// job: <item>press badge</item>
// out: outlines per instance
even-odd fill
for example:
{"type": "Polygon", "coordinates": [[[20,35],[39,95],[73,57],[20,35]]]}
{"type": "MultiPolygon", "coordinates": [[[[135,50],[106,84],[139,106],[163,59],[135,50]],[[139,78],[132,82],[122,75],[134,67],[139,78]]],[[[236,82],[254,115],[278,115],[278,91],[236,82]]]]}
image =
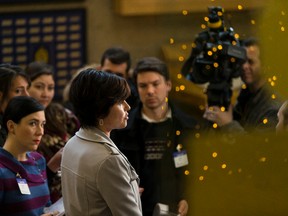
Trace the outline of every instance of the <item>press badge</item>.
{"type": "Polygon", "coordinates": [[[22,194],[30,195],[31,193],[27,183],[26,179],[18,178],[16,178],[20,191],[22,194]]]}
{"type": "Polygon", "coordinates": [[[182,167],[188,165],[188,158],[186,150],[181,150],[183,151],[178,151],[173,153],[174,163],[176,168],[182,167]]]}

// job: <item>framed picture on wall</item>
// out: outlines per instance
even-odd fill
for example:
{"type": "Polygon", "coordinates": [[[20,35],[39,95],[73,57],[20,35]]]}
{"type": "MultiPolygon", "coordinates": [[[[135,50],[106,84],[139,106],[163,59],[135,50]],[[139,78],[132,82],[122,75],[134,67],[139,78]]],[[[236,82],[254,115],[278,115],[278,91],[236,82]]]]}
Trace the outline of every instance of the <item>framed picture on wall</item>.
{"type": "Polygon", "coordinates": [[[85,26],[86,18],[86,14],[84,9],[74,9],[70,10],[36,11],[32,12],[0,13],[0,41],[1,47],[0,58],[0,62],[18,65],[24,68],[32,61],[42,61],[53,66],[55,70],[55,78],[56,84],[55,93],[55,98],[61,97],[61,93],[72,74],[86,63],[86,47],[85,43],[86,35],[85,36],[86,30],[85,26]]]}

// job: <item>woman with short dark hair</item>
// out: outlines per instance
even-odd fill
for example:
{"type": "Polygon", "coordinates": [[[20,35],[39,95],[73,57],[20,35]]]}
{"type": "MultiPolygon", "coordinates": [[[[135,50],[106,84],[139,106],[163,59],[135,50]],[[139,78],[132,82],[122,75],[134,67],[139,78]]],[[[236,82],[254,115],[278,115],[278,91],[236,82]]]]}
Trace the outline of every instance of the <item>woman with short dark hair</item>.
{"type": "Polygon", "coordinates": [[[11,98],[6,108],[3,117],[3,122],[8,134],[5,142],[3,148],[0,148],[0,211],[3,216],[17,215],[26,216],[52,215],[54,213],[44,214],[44,207],[50,205],[50,199],[46,173],[46,162],[43,156],[36,151],[44,133],[45,115],[43,106],[31,97],[25,96],[11,98]]]}
{"type": "Polygon", "coordinates": [[[130,95],[130,89],[125,79],[118,76],[107,73],[90,68],[83,71],[73,80],[70,91],[69,98],[75,109],[75,113],[80,121],[81,127],[74,137],[69,140],[64,148],[61,167],[62,173],[62,188],[65,210],[66,214],[71,216],[82,215],[113,215],[122,216],[130,215],[137,216],[142,215],[141,210],[141,204],[138,185],[138,176],[135,171],[126,158],[109,137],[111,130],[124,128],[127,124],[128,114],[130,107],[125,100],[130,95]]]}

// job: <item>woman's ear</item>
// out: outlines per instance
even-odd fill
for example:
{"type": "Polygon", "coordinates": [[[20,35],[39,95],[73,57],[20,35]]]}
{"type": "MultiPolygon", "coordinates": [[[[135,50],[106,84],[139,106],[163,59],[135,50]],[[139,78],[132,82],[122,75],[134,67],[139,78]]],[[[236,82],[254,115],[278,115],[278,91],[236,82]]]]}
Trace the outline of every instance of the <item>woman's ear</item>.
{"type": "Polygon", "coordinates": [[[8,120],[7,122],[7,126],[8,132],[10,132],[14,134],[15,129],[15,125],[16,125],[12,120],[8,120]]]}

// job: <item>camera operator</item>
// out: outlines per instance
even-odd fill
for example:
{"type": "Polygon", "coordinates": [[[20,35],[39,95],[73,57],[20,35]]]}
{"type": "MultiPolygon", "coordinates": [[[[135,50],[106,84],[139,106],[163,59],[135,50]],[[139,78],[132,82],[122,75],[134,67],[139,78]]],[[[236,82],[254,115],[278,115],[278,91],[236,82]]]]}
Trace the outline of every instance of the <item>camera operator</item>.
{"type": "Polygon", "coordinates": [[[225,131],[244,132],[261,131],[269,129],[273,130],[277,124],[277,113],[281,103],[277,98],[273,100],[272,96],[273,94],[269,84],[266,82],[261,65],[260,50],[260,46],[256,39],[252,38],[243,41],[243,46],[246,50],[247,58],[246,62],[242,65],[241,78],[247,87],[241,90],[234,108],[230,105],[227,111],[222,111],[219,106],[211,106],[207,108],[203,116],[206,119],[217,124],[220,129],[225,131]]]}
{"type": "Polygon", "coordinates": [[[207,22],[208,29],[199,33],[194,41],[190,57],[184,62],[181,72],[187,79],[196,84],[208,84],[206,91],[209,106],[216,106],[223,107],[227,110],[231,102],[233,82],[240,76],[242,65],[246,59],[246,51],[240,44],[240,42],[232,27],[227,28],[224,24],[224,9],[221,7],[208,7],[209,15],[205,19],[207,22]]]}

